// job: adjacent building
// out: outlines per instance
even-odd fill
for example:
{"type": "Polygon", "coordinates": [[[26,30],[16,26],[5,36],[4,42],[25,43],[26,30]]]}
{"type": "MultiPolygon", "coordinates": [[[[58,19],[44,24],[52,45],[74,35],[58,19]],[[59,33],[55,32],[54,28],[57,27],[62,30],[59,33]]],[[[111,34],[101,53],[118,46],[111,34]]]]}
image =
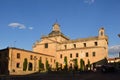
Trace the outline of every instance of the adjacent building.
{"type": "Polygon", "coordinates": [[[119,57],[109,58],[108,59],[108,63],[112,66],[116,68],[118,70],[120,70],[120,55],[119,57]]]}
{"type": "Polygon", "coordinates": [[[67,67],[70,68],[68,67],[74,68],[74,62],[75,58],[77,60],[78,68],[80,68],[80,62],[81,58],[84,62],[85,67],[86,66],[88,65],[88,61],[94,68],[95,65],[100,64],[105,61],[102,61],[108,57],[108,38],[105,34],[105,32],[104,28],[100,28],[100,29],[98,32],[98,36],[93,37],[83,38],[73,40],[69,38],[62,33],[60,29],[60,25],[57,23],[55,23],[52,30],[48,35],[42,36],[40,40],[35,42],[33,45],[33,50],[31,51],[17,48],[11,47],[9,47],[5,49],[0,50],[0,74],[4,74],[7,73],[11,74],[15,73],[18,74],[25,72],[23,71],[25,66],[24,64],[25,62],[27,63],[26,72],[39,71],[40,69],[40,61],[41,61],[45,70],[47,69],[47,64],[45,63],[48,63],[50,68],[54,69],[56,68],[56,64],[57,62],[59,66],[62,70],[66,64],[65,59],[67,59],[67,67]]]}

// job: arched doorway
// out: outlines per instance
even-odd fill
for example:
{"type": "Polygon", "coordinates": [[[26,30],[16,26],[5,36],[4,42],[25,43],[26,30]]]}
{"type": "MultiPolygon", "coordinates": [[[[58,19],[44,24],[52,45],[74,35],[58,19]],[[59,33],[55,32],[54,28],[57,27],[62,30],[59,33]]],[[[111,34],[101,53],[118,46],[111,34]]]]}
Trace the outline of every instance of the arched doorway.
{"type": "Polygon", "coordinates": [[[72,70],[73,69],[72,65],[73,67],[72,63],[70,63],[69,70],[72,70]]]}
{"type": "Polygon", "coordinates": [[[30,61],[28,65],[28,70],[31,71],[32,71],[33,67],[33,65],[30,61]]]}

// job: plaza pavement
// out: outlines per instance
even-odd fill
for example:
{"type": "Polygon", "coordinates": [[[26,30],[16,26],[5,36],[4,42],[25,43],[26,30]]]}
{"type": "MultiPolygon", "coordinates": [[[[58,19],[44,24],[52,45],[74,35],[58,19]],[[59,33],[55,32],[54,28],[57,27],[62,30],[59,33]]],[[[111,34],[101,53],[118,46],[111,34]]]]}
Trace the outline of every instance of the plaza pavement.
{"type": "Polygon", "coordinates": [[[0,76],[0,80],[120,80],[120,72],[112,72],[108,73],[96,72],[74,72],[76,73],[70,72],[50,72],[48,73],[37,73],[28,75],[24,75],[16,76],[18,75],[14,76],[0,76]]]}

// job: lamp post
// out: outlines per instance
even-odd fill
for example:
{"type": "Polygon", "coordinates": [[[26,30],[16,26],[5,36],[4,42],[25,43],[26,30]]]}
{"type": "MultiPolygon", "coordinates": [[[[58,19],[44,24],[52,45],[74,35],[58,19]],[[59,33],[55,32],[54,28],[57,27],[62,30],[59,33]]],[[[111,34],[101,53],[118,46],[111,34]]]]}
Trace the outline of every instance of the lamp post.
{"type": "MultiPolygon", "coordinates": [[[[118,34],[119,39],[120,38],[120,34],[118,34]]],[[[119,53],[119,58],[120,56],[120,51],[119,53]]]]}
{"type": "Polygon", "coordinates": [[[118,34],[119,39],[120,38],[120,34],[118,34]]]}
{"type": "Polygon", "coordinates": [[[15,40],[13,46],[14,48],[16,45],[15,46],[16,42],[15,40]]]}
{"type": "Polygon", "coordinates": [[[36,71],[36,62],[37,58],[38,57],[34,56],[34,71],[36,71]]]}

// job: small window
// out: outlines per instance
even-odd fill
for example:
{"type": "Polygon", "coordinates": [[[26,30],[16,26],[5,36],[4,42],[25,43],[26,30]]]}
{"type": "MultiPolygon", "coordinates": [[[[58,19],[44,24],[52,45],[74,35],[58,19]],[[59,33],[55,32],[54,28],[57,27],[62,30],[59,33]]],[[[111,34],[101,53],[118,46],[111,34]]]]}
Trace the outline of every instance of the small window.
{"type": "Polygon", "coordinates": [[[20,63],[16,63],[16,68],[20,68],[20,63]]]}
{"type": "Polygon", "coordinates": [[[62,64],[60,64],[60,68],[62,69],[62,64]]]}
{"type": "Polygon", "coordinates": [[[97,46],[99,44],[96,42],[94,42],[95,46],[97,46]]]}
{"type": "Polygon", "coordinates": [[[72,58],[72,54],[70,54],[70,58],[72,58]]]}
{"type": "Polygon", "coordinates": [[[82,43],[84,44],[84,47],[86,47],[86,43],[82,43]]]}
{"type": "Polygon", "coordinates": [[[52,58],[51,61],[52,63],[52,58]]]}
{"type": "Polygon", "coordinates": [[[76,57],[78,57],[78,53],[76,53],[76,57]]]}
{"type": "Polygon", "coordinates": [[[45,43],[45,48],[48,48],[48,43],[45,43]]]}
{"type": "Polygon", "coordinates": [[[30,55],[30,60],[33,60],[33,55],[30,55]]]}
{"type": "Polygon", "coordinates": [[[70,63],[70,68],[72,68],[72,63],[70,63]]]}
{"type": "Polygon", "coordinates": [[[34,60],[37,60],[37,58],[38,57],[34,56],[34,60]]]}
{"type": "Polygon", "coordinates": [[[62,58],[62,54],[60,54],[60,58],[62,58]]]}
{"type": "Polygon", "coordinates": [[[40,60],[42,60],[42,57],[40,57],[40,60]]]}
{"type": "Polygon", "coordinates": [[[67,45],[64,45],[65,49],[67,49],[67,45]]]}
{"type": "Polygon", "coordinates": [[[72,44],[74,45],[74,48],[76,48],[76,44],[72,44]]]}
{"type": "Polygon", "coordinates": [[[54,64],[56,61],[57,60],[54,60],[54,64]]]}
{"type": "Polygon", "coordinates": [[[89,55],[87,51],[86,53],[86,57],[90,56],[89,55]]]}
{"type": "Polygon", "coordinates": [[[20,59],[20,53],[17,53],[17,59],[20,59]]]}
{"type": "Polygon", "coordinates": [[[92,54],[94,58],[96,55],[96,53],[94,52],[92,54]]]}
{"type": "Polygon", "coordinates": [[[101,31],[101,36],[103,36],[103,31],[101,31]]]}

